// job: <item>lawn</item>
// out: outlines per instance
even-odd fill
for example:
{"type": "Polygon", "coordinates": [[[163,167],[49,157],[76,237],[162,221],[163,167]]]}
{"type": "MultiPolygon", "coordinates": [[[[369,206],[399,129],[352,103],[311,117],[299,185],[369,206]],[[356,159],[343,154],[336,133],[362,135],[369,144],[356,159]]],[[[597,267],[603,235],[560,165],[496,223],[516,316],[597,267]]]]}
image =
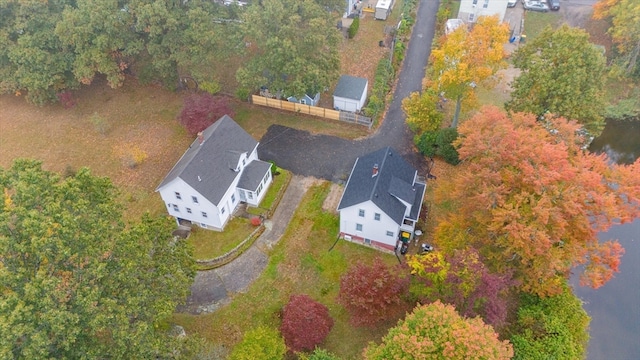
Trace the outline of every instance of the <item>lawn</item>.
{"type": "Polygon", "coordinates": [[[524,32],[523,32],[526,36],[527,40],[531,40],[538,36],[542,31],[542,30],[548,26],[550,26],[553,28],[557,28],[561,24],[563,19],[559,12],[550,12],[544,13],[532,11],[525,11],[524,14],[525,18],[524,25],[524,32]]]}
{"type": "Polygon", "coordinates": [[[335,241],[339,223],[337,215],[322,211],[322,204],[329,190],[330,184],[325,181],[309,190],[301,202],[285,234],[269,256],[269,263],[261,276],[250,287],[246,294],[234,294],[232,303],[211,314],[195,316],[175,313],[172,320],[185,327],[187,333],[200,335],[216,345],[230,349],[241,340],[244,333],[248,330],[262,324],[275,328],[279,326],[279,313],[291,294],[306,294],[327,306],[335,322],[334,327],[322,346],[337,355],[342,359],[358,359],[362,350],[369,341],[378,341],[396,321],[392,321],[375,328],[355,328],[348,324],[348,315],[342,307],[336,303],[340,277],[351,265],[359,261],[370,261],[377,256],[381,257],[390,264],[397,263],[396,257],[362,246],[340,240],[332,251],[328,251],[335,241]]]}
{"type": "MultiPolygon", "coordinates": [[[[230,251],[249,236],[255,229],[248,218],[238,216],[234,216],[227,224],[222,232],[204,230],[197,227],[192,228],[192,232],[188,240],[194,247],[194,255],[196,259],[201,260],[213,259],[230,251]]],[[[273,211],[272,206],[278,205],[274,202],[281,197],[292,174],[285,170],[280,170],[280,175],[273,175],[273,181],[259,207],[248,207],[247,212],[256,216],[273,211]]]]}

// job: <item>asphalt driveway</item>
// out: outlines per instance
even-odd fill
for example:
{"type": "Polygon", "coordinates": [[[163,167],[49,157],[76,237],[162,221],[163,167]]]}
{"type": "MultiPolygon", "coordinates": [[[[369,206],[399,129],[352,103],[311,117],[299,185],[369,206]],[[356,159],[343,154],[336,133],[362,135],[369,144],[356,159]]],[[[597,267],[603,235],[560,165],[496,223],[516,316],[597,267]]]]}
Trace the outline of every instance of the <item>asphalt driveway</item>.
{"type": "Polygon", "coordinates": [[[426,67],[435,31],[436,15],[439,5],[439,0],[420,0],[417,17],[402,68],[399,75],[392,102],[381,125],[372,136],[359,140],[347,140],[331,136],[318,135],[278,125],[272,125],[260,141],[258,152],[260,159],[267,161],[274,161],[278,166],[289,170],[298,175],[315,177],[339,183],[346,181],[357,157],[387,146],[391,146],[416,168],[426,170],[425,159],[416,150],[413,144],[413,135],[405,124],[405,116],[401,108],[401,101],[412,92],[421,90],[426,67]]]}

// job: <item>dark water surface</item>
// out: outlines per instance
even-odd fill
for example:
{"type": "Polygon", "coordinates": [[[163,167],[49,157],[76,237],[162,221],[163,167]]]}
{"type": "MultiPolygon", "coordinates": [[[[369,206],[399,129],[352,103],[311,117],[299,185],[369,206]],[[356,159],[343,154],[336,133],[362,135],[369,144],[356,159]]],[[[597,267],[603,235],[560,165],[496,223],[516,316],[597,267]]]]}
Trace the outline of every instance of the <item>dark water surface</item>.
{"type": "MultiPolygon", "coordinates": [[[[617,239],[626,250],[621,261],[620,272],[604,286],[596,290],[579,286],[577,276],[572,279],[575,294],[584,301],[584,307],[592,319],[590,326],[590,340],[587,359],[592,360],[627,360],[640,359],[640,219],[636,219],[634,222],[612,227],[608,232],[599,234],[601,240],[617,239]]],[[[640,122],[608,122],[603,134],[592,142],[589,150],[598,153],[605,153],[615,163],[630,164],[640,157],[640,122]]]]}

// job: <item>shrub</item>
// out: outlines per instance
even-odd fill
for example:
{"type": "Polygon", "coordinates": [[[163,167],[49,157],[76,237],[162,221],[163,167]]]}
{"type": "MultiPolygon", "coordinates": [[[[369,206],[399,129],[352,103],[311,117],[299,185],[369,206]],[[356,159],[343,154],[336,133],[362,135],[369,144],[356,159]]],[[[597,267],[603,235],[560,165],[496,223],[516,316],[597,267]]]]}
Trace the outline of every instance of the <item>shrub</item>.
{"type": "Polygon", "coordinates": [[[199,89],[209,94],[214,95],[219,92],[220,92],[221,88],[220,84],[214,81],[201,81],[199,84],[199,89]]]}
{"type": "Polygon", "coordinates": [[[235,93],[236,97],[241,100],[244,101],[248,101],[250,93],[251,92],[247,89],[245,88],[238,88],[235,93]]]}
{"type": "Polygon", "coordinates": [[[192,136],[205,129],[217,120],[224,115],[234,116],[234,111],[230,108],[227,97],[216,96],[207,93],[203,94],[197,94],[191,95],[185,98],[183,107],[179,116],[179,121],[187,130],[192,136]]]}
{"type": "Polygon", "coordinates": [[[355,37],[359,28],[359,17],[357,17],[353,19],[353,21],[348,30],[348,35],[349,39],[351,39],[355,37]]]}
{"type": "Polygon", "coordinates": [[[402,299],[408,292],[409,281],[404,275],[407,271],[397,271],[384,263],[377,257],[371,266],[359,263],[352,267],[341,277],[338,301],[346,308],[350,315],[350,322],[355,326],[372,326],[382,321],[392,319],[403,313],[405,309],[402,299]]]}
{"type": "Polygon", "coordinates": [[[383,110],[385,106],[385,99],[387,94],[390,90],[392,81],[394,77],[394,70],[388,58],[380,60],[376,69],[376,72],[372,89],[372,93],[370,97],[367,105],[364,109],[365,114],[373,118],[377,117],[383,110]]]}
{"type": "Polygon", "coordinates": [[[283,339],[276,330],[262,326],[246,332],[243,339],[233,350],[229,360],[252,360],[256,359],[273,360],[282,360],[286,352],[286,346],[283,339]]]}
{"type": "Polygon", "coordinates": [[[95,130],[101,135],[105,135],[109,132],[110,127],[109,123],[101,116],[96,112],[94,112],[94,114],[90,116],[90,121],[93,125],[95,130]]]}
{"type": "Polygon", "coordinates": [[[437,138],[438,153],[448,164],[456,165],[460,162],[457,150],[455,148],[453,145],[453,141],[457,139],[458,135],[457,129],[453,128],[446,128],[439,130],[437,138]]]}
{"type": "Polygon", "coordinates": [[[437,155],[437,147],[438,147],[437,143],[438,131],[426,131],[420,135],[416,140],[416,145],[419,151],[424,155],[428,157],[433,157],[437,155]]]}
{"type": "Polygon", "coordinates": [[[57,94],[57,97],[60,102],[63,106],[64,108],[68,109],[72,108],[76,105],[76,101],[73,96],[72,92],[68,90],[66,90],[57,94]]]}
{"type": "Polygon", "coordinates": [[[257,226],[261,225],[261,218],[257,216],[253,217],[252,217],[250,221],[252,226],[257,226]]]}
{"type": "Polygon", "coordinates": [[[636,98],[631,98],[627,99],[624,99],[613,105],[608,105],[605,109],[605,118],[609,119],[618,120],[631,120],[640,117],[640,100],[636,98]]]}
{"type": "Polygon", "coordinates": [[[333,320],[330,316],[327,307],[322,304],[315,301],[306,295],[293,295],[284,309],[282,323],[280,330],[289,349],[295,352],[305,351],[309,351],[313,349],[325,339],[333,326],[333,320]]]}

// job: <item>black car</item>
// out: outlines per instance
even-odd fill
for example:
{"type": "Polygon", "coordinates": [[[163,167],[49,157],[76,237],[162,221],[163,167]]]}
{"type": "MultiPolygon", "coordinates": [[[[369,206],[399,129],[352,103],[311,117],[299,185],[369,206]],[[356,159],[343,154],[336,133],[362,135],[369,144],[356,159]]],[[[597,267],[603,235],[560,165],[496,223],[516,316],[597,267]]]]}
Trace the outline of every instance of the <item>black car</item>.
{"type": "Polygon", "coordinates": [[[558,0],[548,0],[548,5],[550,9],[556,11],[560,9],[560,1],[558,0]]]}

